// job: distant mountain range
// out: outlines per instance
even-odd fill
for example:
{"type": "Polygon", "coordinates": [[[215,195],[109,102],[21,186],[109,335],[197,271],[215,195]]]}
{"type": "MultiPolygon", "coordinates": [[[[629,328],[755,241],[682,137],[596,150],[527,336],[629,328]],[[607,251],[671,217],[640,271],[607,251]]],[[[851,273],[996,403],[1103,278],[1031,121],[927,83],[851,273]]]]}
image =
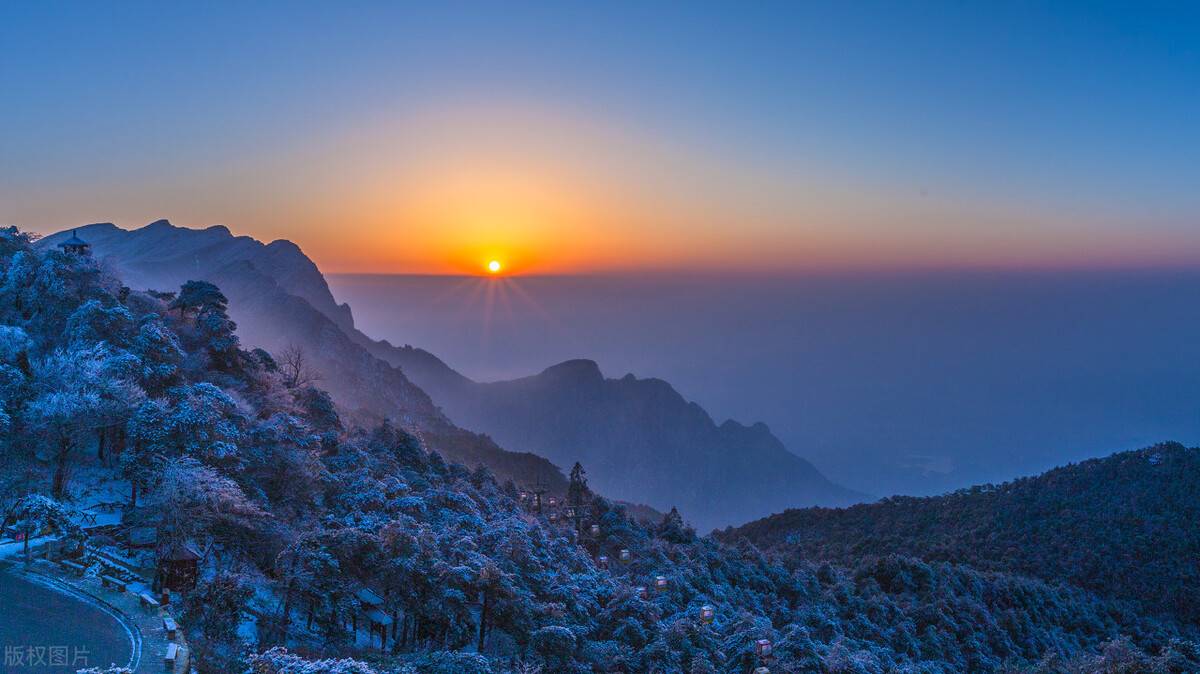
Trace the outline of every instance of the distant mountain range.
{"type": "Polygon", "coordinates": [[[596,362],[578,359],[555,365],[536,375],[509,381],[481,383],[468,379],[419,349],[405,348],[376,354],[402,368],[458,422],[468,428],[485,430],[503,446],[534,452],[564,466],[580,460],[600,491],[616,498],[646,502],[657,508],[677,507],[702,530],[744,521],[789,507],[808,505],[848,505],[868,498],[830,482],[810,463],[788,451],[763,423],[746,426],[730,420],[718,425],[701,406],[686,400],[668,383],[659,379],[639,379],[630,373],[618,379],[605,378],[596,362]]]}
{"type": "Polygon", "coordinates": [[[729,543],[744,538],[757,545],[782,554],[795,564],[820,560],[846,564],[894,554],[969,565],[982,570],[1022,574],[1054,582],[1066,582],[1104,597],[1128,600],[1148,612],[1168,613],[1190,624],[1200,624],[1200,466],[1200,449],[1168,443],[1054,469],[1040,475],[996,485],[978,486],[931,498],[896,497],[845,509],[810,508],[788,511],[718,534],[729,543]]]}
{"type": "MultiPolygon", "coordinates": [[[[277,353],[289,346],[301,346],[323,378],[321,383],[341,405],[363,418],[398,417],[441,451],[468,465],[485,464],[500,476],[528,482],[541,478],[556,488],[562,485],[562,474],[541,456],[563,468],[582,461],[595,488],[606,495],[663,509],[676,506],[701,530],[745,521],[789,507],[812,505],[846,505],[868,498],[830,482],[805,460],[788,451],[765,425],[718,424],[698,405],[688,402],[664,380],[635,378],[605,379],[596,363],[584,360],[561,363],[533,376],[510,381],[479,384],[462,375],[426,350],[372,339],[355,328],[350,306],[337,303],[318,267],[293,243],[281,240],[266,244],[217,226],[201,230],[176,227],[163,219],[139,229],[126,231],[111,224],[88,225],[75,230],[134,287],[173,290],[188,279],[211,280],[226,293],[243,342],[277,353]]],[[[71,235],[65,232],[44,239],[47,246],[71,235]]]]}

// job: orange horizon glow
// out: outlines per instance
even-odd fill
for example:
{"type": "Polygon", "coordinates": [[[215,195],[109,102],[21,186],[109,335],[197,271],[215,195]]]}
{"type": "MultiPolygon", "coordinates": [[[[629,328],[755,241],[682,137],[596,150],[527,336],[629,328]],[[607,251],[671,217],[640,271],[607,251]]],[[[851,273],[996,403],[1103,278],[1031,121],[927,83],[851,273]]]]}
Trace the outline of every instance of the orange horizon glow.
{"type": "Polygon", "coordinates": [[[579,111],[458,101],[409,114],[369,119],[305,146],[264,156],[262,164],[231,172],[228,183],[171,193],[170,212],[130,209],[147,187],[139,183],[104,185],[69,202],[32,193],[28,201],[66,209],[25,223],[18,212],[9,221],[48,233],[102,218],[134,229],[163,216],[184,227],[224,223],[237,235],[292,240],[326,272],[509,276],[673,271],[778,273],[846,269],[1015,268],[1111,267],[1197,264],[1200,259],[1200,240],[1184,227],[1149,238],[1126,226],[1127,212],[1063,211],[1051,203],[1021,202],[980,194],[929,194],[827,169],[746,159],[726,146],[696,147],[612,120],[601,121],[579,111]],[[502,264],[498,273],[487,269],[492,260],[502,264]]]}

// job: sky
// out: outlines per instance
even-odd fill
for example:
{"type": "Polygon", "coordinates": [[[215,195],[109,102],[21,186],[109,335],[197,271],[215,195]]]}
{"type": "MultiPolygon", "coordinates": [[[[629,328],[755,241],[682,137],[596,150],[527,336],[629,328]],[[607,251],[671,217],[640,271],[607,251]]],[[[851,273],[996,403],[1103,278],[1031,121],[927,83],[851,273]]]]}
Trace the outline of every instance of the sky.
{"type": "Polygon", "coordinates": [[[101,220],[132,228],[162,217],[186,226],[227,225],[238,234],[295,240],[327,272],[474,274],[495,258],[513,273],[548,274],[633,270],[766,271],[855,268],[1187,266],[1200,262],[1200,8],[1188,3],[1023,2],[755,3],[148,3],[5,3],[0,13],[0,221],[43,232],[101,220]]]}

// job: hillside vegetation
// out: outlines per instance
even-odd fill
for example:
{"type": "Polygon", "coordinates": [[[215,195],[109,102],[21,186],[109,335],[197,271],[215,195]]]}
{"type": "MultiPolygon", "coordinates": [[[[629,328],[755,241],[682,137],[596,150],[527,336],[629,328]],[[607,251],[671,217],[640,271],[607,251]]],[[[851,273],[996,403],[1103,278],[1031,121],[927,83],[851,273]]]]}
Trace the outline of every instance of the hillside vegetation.
{"type": "Polygon", "coordinates": [[[589,489],[582,468],[573,472],[570,490],[583,510],[578,527],[531,509],[512,482],[499,482],[484,468],[469,469],[428,450],[400,421],[356,426],[319,387],[298,383],[268,351],[243,349],[219,287],[190,280],[175,294],[133,292],[89,257],[33,249],[18,231],[0,234],[0,425],[0,510],[7,525],[82,535],[64,522],[84,487],[128,493],[122,524],[155,528],[160,551],[187,542],[201,552],[199,583],[180,598],[181,620],[200,673],[393,672],[633,672],[744,673],[763,665],[775,672],[843,672],[1082,671],[1120,665],[1130,671],[1194,672],[1200,665],[1193,628],[1063,584],[894,555],[781,565],[751,545],[697,537],[675,510],[650,527],[589,489]],[[364,588],[378,595],[390,625],[380,638],[366,635],[360,596],[364,588]],[[770,654],[755,652],[758,640],[770,640],[770,654]]]}
{"type": "Polygon", "coordinates": [[[57,243],[75,232],[91,244],[98,263],[120,275],[123,283],[135,289],[169,291],[192,279],[215,283],[228,299],[228,316],[237,323],[240,343],[269,351],[294,370],[292,377],[307,383],[316,382],[333,397],[347,419],[368,425],[389,418],[403,423],[425,443],[448,457],[470,466],[485,465],[497,475],[523,482],[542,481],[561,493],[566,479],[554,464],[535,454],[505,451],[488,436],[464,430],[446,417],[426,392],[412,382],[402,370],[371,354],[363,345],[371,340],[354,329],[350,306],[337,304],[317,266],[294,244],[284,239],[265,244],[246,236],[235,236],[222,225],[201,230],[177,227],[162,219],[136,230],[126,230],[109,223],[92,224],[38,241],[38,248],[52,251],[57,243]]]}
{"type": "MultiPolygon", "coordinates": [[[[583,461],[600,491],[615,498],[646,504],[663,511],[675,506],[701,530],[743,522],[786,508],[807,505],[848,505],[868,497],[830,482],[809,462],[788,450],[764,424],[744,425],[731,420],[717,424],[701,406],[687,400],[667,382],[657,379],[605,378],[596,363],[584,360],[564,362],[531,377],[492,383],[473,382],[427,351],[374,340],[356,329],[350,306],[337,303],[318,267],[292,242],[280,239],[266,244],[219,226],[192,230],[161,220],[131,231],[107,223],[82,226],[76,232],[94,246],[96,257],[114,265],[129,286],[144,289],[171,289],[191,279],[215,282],[230,299],[230,311],[244,343],[277,354],[301,346],[311,368],[323,376],[319,383],[358,422],[371,423],[402,414],[430,445],[452,459],[471,466],[486,465],[498,476],[528,483],[541,479],[559,491],[566,486],[557,468],[583,461]]],[[[72,233],[65,232],[47,238],[43,245],[52,246],[72,233]]]]}
{"type": "Polygon", "coordinates": [[[1150,611],[1169,613],[1196,625],[1200,617],[1200,450],[1169,443],[1057,468],[1046,473],[1001,484],[980,486],[930,498],[896,497],[843,509],[818,508],[790,510],[723,533],[725,540],[744,538],[797,559],[843,562],[898,553],[930,561],[968,564],[980,569],[1021,573],[1052,581],[1062,581],[1099,594],[1134,601],[1150,611]]]}

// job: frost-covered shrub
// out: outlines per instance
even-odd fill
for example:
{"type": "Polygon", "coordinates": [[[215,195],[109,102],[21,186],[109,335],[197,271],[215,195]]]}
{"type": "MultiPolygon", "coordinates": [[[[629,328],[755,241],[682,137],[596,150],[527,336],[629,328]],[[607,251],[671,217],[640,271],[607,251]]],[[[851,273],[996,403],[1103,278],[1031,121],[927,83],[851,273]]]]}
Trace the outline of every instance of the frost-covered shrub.
{"type": "Polygon", "coordinates": [[[275,647],[267,651],[250,656],[245,674],[382,674],[366,663],[351,659],[335,659],[309,660],[289,652],[283,647],[275,647]]]}
{"type": "Polygon", "coordinates": [[[531,637],[531,644],[534,652],[551,666],[563,666],[572,659],[576,644],[576,638],[570,629],[560,626],[547,626],[534,631],[531,637]]]}
{"type": "Polygon", "coordinates": [[[406,663],[414,670],[423,674],[492,674],[496,671],[486,657],[477,654],[448,651],[433,651],[408,658],[406,663]]]}

